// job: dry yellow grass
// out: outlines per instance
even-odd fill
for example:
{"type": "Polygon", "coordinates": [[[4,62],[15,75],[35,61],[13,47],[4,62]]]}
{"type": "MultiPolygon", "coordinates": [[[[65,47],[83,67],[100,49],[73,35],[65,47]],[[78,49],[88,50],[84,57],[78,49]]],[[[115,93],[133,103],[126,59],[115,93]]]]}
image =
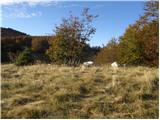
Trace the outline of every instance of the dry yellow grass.
{"type": "Polygon", "coordinates": [[[69,118],[158,118],[159,108],[158,110],[159,82],[158,69],[154,68],[141,67],[137,67],[121,68],[114,72],[109,66],[97,67],[93,67],[82,70],[80,67],[71,67],[52,65],[48,65],[44,64],[28,66],[21,67],[17,67],[12,64],[5,64],[1,66],[1,74],[2,78],[1,83],[1,98],[2,118],[69,118]]]}

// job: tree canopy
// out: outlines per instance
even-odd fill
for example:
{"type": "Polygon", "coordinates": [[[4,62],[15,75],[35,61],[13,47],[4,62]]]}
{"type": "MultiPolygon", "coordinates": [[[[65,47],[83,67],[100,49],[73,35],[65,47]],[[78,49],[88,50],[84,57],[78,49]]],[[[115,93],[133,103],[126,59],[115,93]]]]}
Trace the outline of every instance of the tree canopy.
{"type": "Polygon", "coordinates": [[[112,62],[115,60],[122,64],[141,65],[154,66],[158,66],[159,50],[158,51],[159,43],[159,10],[158,1],[147,1],[144,8],[144,14],[133,24],[128,26],[128,28],[126,29],[124,34],[120,37],[119,36],[119,41],[115,46],[113,43],[114,43],[112,39],[103,49],[102,49],[98,55],[97,54],[96,60],[101,60],[102,63],[112,62]],[[109,44],[112,43],[112,45],[111,47],[109,44]]]}
{"type": "Polygon", "coordinates": [[[82,16],[80,17],[82,18],[71,15],[70,16],[69,18],[64,18],[62,19],[62,23],[58,26],[56,26],[54,40],[50,42],[50,47],[47,52],[47,53],[50,57],[52,61],[60,63],[68,63],[68,61],[77,61],[82,59],[82,52],[86,45],[86,41],[89,41],[91,36],[92,35],[96,32],[96,28],[91,25],[93,24],[91,24],[94,19],[95,18],[99,16],[95,15],[96,16],[89,14],[89,10],[90,9],[86,8],[82,11],[82,16]]]}

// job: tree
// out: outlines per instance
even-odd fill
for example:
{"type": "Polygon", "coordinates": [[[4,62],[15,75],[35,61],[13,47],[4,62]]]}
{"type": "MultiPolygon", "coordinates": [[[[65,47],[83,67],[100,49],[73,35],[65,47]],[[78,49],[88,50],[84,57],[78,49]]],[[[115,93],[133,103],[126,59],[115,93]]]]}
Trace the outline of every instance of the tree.
{"type": "Polygon", "coordinates": [[[159,27],[159,23],[155,21],[153,21],[144,26],[142,30],[139,33],[139,40],[142,44],[143,48],[143,53],[144,63],[151,66],[158,66],[159,52],[159,29],[158,31],[159,27]]]}
{"type": "Polygon", "coordinates": [[[145,63],[148,64],[150,64],[150,66],[158,66],[159,52],[159,2],[157,1],[148,1],[150,2],[146,2],[145,9],[144,8],[145,12],[144,14],[137,23],[140,21],[141,21],[145,22],[141,25],[143,25],[143,27],[140,32],[139,36],[140,38],[140,42],[141,40],[144,44],[143,43],[144,49],[144,53],[143,55],[145,59],[145,63]]]}
{"type": "Polygon", "coordinates": [[[15,65],[19,66],[26,65],[30,64],[34,62],[34,55],[33,57],[32,52],[30,48],[25,48],[25,50],[24,51],[20,53],[15,62],[15,65]]]}
{"type": "Polygon", "coordinates": [[[68,61],[72,61],[81,60],[82,56],[82,52],[86,44],[86,41],[89,41],[91,36],[92,35],[96,32],[96,28],[91,25],[92,22],[94,18],[98,17],[97,15],[95,16],[88,13],[89,11],[89,9],[87,8],[83,10],[82,14],[82,18],[76,17],[72,15],[71,14],[69,18],[64,18],[62,19],[62,23],[58,26],[56,26],[55,32],[54,39],[55,40],[51,41],[50,46],[47,52],[47,53],[52,61],[54,62],[61,63],[68,63],[68,61]]]}
{"type": "Polygon", "coordinates": [[[94,61],[95,58],[98,52],[100,52],[100,49],[102,48],[95,46],[97,47],[92,47],[88,44],[87,43],[83,49],[81,56],[81,60],[84,61],[94,61]]]}
{"type": "Polygon", "coordinates": [[[118,54],[119,62],[122,64],[132,64],[136,65],[141,64],[142,60],[143,60],[142,56],[143,52],[142,53],[143,49],[141,46],[141,44],[138,40],[137,33],[138,35],[138,28],[136,26],[132,25],[132,26],[130,25],[126,30],[124,35],[121,38],[120,36],[119,48],[118,46],[119,56],[118,54]]]}
{"type": "Polygon", "coordinates": [[[139,20],[137,20],[135,24],[131,25],[126,29],[125,34],[120,38],[119,51],[119,61],[122,63],[135,64],[140,65],[158,66],[158,58],[159,52],[158,47],[159,33],[158,28],[159,24],[158,17],[158,2],[156,1],[150,1],[145,4],[145,11],[143,16],[141,16],[139,20]]]}
{"type": "Polygon", "coordinates": [[[118,50],[117,52],[118,44],[117,39],[113,38],[112,38],[105,47],[101,49],[99,53],[97,55],[95,59],[95,62],[98,64],[102,64],[111,63],[118,60],[118,50]]]}

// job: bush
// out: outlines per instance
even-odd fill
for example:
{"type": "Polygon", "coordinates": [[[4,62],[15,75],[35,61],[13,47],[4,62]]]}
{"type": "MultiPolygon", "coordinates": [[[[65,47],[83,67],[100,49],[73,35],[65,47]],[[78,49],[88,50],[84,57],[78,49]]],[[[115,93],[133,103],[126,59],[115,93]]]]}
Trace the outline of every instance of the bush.
{"type": "Polygon", "coordinates": [[[32,55],[34,56],[34,63],[50,63],[51,62],[49,58],[50,57],[43,53],[34,53],[34,50],[32,55]]]}
{"type": "Polygon", "coordinates": [[[29,47],[31,47],[31,42],[32,40],[30,36],[20,36],[16,37],[3,37],[1,40],[1,50],[2,56],[1,54],[2,62],[11,62],[15,61],[18,56],[18,53],[22,51],[27,47],[31,48],[29,47]]]}
{"type": "Polygon", "coordinates": [[[26,65],[34,62],[34,55],[33,57],[32,52],[29,48],[25,48],[25,50],[21,53],[19,55],[15,62],[15,63],[17,66],[26,65]]]}

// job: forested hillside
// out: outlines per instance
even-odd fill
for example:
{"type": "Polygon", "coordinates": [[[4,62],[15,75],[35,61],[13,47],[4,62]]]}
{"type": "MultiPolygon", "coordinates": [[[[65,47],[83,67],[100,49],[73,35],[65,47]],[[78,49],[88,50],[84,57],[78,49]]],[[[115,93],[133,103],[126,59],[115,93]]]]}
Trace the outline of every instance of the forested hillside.
{"type": "Polygon", "coordinates": [[[28,35],[27,34],[13,29],[11,28],[6,28],[2,27],[0,28],[1,30],[1,36],[2,38],[11,37],[24,36],[28,35]]]}
{"type": "MultiPolygon", "coordinates": [[[[2,33],[1,40],[1,46],[2,44],[1,51],[2,55],[1,58],[1,62],[14,63],[18,57],[22,52],[23,50],[25,53],[25,48],[30,49],[30,53],[34,60],[33,59],[33,63],[46,63],[51,62],[50,58],[49,57],[46,53],[49,48],[52,44],[56,37],[54,36],[31,36],[11,28],[1,28],[1,35],[2,33]]],[[[86,60],[93,60],[95,55],[100,51],[100,47],[90,47],[90,45],[89,44],[85,44],[83,51],[82,58],[82,62],[86,60]]]]}

